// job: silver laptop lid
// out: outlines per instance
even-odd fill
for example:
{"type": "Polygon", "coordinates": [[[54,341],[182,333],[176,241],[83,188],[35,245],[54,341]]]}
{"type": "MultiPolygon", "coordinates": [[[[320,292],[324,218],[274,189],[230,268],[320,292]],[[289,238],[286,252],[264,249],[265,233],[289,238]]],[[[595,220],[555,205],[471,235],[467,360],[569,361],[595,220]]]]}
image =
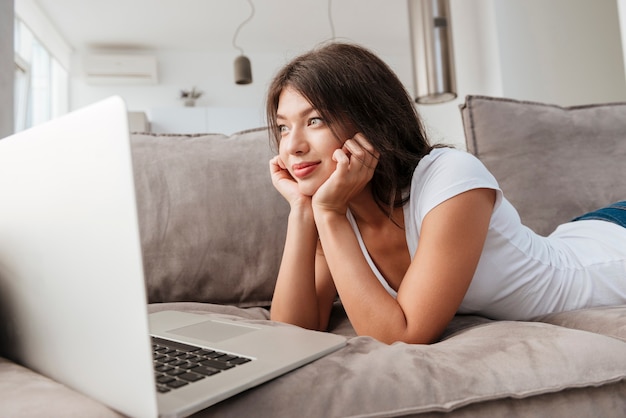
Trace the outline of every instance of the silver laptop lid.
{"type": "Polygon", "coordinates": [[[140,243],[132,177],[132,166],[125,104],[120,98],[114,97],[34,128],[0,140],[0,332],[2,354],[92,397],[130,416],[157,416],[156,398],[150,350],[140,243]]]}

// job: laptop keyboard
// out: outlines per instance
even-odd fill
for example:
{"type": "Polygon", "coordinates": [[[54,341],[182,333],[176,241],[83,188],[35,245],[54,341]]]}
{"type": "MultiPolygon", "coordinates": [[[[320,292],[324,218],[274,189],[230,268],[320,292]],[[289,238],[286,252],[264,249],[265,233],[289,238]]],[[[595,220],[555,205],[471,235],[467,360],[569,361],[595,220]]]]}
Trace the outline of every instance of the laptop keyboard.
{"type": "Polygon", "coordinates": [[[232,355],[225,353],[155,337],[152,337],[153,357],[156,380],[157,392],[165,393],[203,379],[209,376],[215,375],[251,361],[251,359],[232,355]]]}

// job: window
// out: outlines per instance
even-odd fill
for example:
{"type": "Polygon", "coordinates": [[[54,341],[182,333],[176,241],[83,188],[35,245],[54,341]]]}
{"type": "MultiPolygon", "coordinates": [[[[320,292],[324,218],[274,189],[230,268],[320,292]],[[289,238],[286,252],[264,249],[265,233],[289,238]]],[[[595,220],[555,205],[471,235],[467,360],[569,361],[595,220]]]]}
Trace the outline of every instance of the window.
{"type": "Polygon", "coordinates": [[[42,123],[67,112],[68,108],[68,98],[69,76],[67,71],[38,40],[31,31],[20,19],[16,17],[14,38],[15,58],[15,128],[16,132],[42,123]]]}

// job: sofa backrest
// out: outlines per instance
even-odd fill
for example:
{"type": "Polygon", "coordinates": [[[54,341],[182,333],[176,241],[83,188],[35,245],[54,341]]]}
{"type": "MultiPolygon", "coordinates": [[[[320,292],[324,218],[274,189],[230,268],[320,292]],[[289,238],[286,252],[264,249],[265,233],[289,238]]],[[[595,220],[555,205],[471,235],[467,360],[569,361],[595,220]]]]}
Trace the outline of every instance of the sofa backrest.
{"type": "Polygon", "coordinates": [[[272,185],[269,173],[269,160],[273,156],[266,127],[231,135],[169,135],[133,134],[131,140],[144,264],[149,303],[188,301],[250,306],[269,306],[273,291],[284,244],[289,206],[272,185]]]}
{"type": "Polygon", "coordinates": [[[557,226],[579,215],[617,201],[626,199],[626,103],[614,103],[569,107],[483,96],[467,96],[465,104],[461,108],[468,150],[476,155],[496,177],[505,195],[518,210],[524,224],[541,234],[549,234],[557,226]]]}
{"type": "MultiPolygon", "coordinates": [[[[131,141],[148,298],[150,303],[186,301],[227,304],[245,307],[270,305],[284,244],[289,206],[272,185],[269,173],[269,161],[273,154],[266,127],[227,136],[218,134],[184,135],[132,134],[131,141]]],[[[567,108],[543,104],[479,96],[469,96],[461,109],[468,149],[480,158],[497,179],[505,195],[519,211],[524,223],[539,233],[548,234],[559,224],[583,213],[615,201],[626,199],[626,103],[582,106],[567,108]]]]}

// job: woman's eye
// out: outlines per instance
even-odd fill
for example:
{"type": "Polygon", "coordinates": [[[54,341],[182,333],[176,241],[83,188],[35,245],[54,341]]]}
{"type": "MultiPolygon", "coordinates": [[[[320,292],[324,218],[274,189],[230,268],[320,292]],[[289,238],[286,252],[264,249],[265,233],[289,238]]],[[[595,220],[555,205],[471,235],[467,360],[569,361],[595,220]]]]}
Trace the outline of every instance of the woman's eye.
{"type": "Polygon", "coordinates": [[[314,125],[314,126],[323,124],[323,120],[319,117],[314,117],[309,120],[309,125],[314,125]]]}
{"type": "Polygon", "coordinates": [[[278,128],[279,132],[281,133],[285,133],[289,130],[288,129],[286,125],[279,125],[278,128]]]}

